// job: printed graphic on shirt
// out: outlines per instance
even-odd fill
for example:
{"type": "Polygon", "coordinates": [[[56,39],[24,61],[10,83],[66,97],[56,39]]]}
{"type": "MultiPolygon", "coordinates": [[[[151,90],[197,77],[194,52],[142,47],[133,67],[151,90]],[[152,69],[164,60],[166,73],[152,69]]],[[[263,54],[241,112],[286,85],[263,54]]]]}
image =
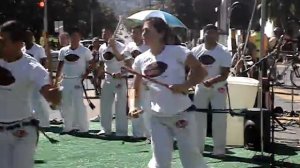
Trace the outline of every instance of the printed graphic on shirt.
{"type": "Polygon", "coordinates": [[[109,52],[105,52],[103,55],[103,58],[106,60],[112,60],[114,58],[114,54],[112,52],[108,51],[109,52]]]}
{"type": "Polygon", "coordinates": [[[216,61],[212,56],[208,55],[203,55],[199,57],[199,60],[202,64],[207,65],[211,65],[216,61]]]}
{"type": "Polygon", "coordinates": [[[13,84],[15,81],[15,79],[11,72],[5,68],[4,68],[0,66],[0,85],[3,86],[7,86],[13,84]]]}
{"type": "Polygon", "coordinates": [[[80,57],[78,55],[74,54],[67,54],[69,55],[65,56],[65,59],[70,62],[76,62],[80,57]]]}
{"type": "Polygon", "coordinates": [[[135,50],[131,52],[132,57],[135,58],[142,53],[138,50],[135,50]]]}
{"type": "Polygon", "coordinates": [[[29,55],[32,57],[34,57],[34,55],[28,52],[25,53],[29,55]]]}
{"type": "Polygon", "coordinates": [[[168,66],[166,63],[158,61],[159,62],[154,62],[146,66],[145,71],[144,69],[144,74],[147,76],[152,78],[157,77],[161,75],[167,70],[168,66]]]}

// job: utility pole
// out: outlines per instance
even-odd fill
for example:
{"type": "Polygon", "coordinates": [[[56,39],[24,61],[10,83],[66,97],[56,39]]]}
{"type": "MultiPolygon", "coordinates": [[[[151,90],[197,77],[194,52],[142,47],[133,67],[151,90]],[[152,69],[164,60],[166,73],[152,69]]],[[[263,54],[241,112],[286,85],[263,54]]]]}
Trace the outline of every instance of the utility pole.
{"type": "Polygon", "coordinates": [[[218,26],[221,31],[220,38],[219,40],[222,45],[228,46],[229,27],[230,23],[230,14],[229,7],[231,3],[231,0],[222,0],[219,9],[219,17],[218,26]]]}
{"type": "Polygon", "coordinates": [[[93,30],[94,22],[94,6],[93,8],[94,4],[94,0],[90,0],[90,32],[91,30],[90,34],[92,38],[93,37],[93,33],[94,29],[93,30]]]}

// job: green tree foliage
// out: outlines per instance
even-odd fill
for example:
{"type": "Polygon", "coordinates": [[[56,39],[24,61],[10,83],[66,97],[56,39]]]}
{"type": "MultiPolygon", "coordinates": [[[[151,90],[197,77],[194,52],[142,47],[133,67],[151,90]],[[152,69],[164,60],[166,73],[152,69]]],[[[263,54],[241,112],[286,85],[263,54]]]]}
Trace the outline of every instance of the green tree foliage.
{"type": "Polygon", "coordinates": [[[189,28],[194,29],[199,29],[205,25],[211,23],[215,23],[218,19],[218,14],[215,9],[215,8],[220,6],[221,0],[169,0],[168,3],[169,8],[170,12],[177,16],[178,18],[182,20],[184,24],[186,24],[189,28]]]}
{"type": "Polygon", "coordinates": [[[300,27],[299,21],[300,23],[300,1],[298,0],[267,0],[268,8],[268,17],[272,20],[274,21],[275,25],[283,28],[291,35],[297,35],[300,27]]]}
{"type": "MultiPolygon", "coordinates": [[[[92,12],[94,16],[94,34],[100,35],[101,29],[104,25],[115,25],[117,21],[112,10],[104,5],[97,2],[97,0],[48,0],[48,29],[50,34],[54,34],[54,21],[64,21],[64,27],[66,31],[71,27],[77,26],[82,29],[84,35],[86,36],[90,33],[91,17],[92,12]]],[[[34,30],[35,34],[39,35],[43,28],[43,9],[38,7],[38,3],[41,0],[1,0],[0,11],[0,24],[10,19],[16,19],[21,21],[34,30]]]]}

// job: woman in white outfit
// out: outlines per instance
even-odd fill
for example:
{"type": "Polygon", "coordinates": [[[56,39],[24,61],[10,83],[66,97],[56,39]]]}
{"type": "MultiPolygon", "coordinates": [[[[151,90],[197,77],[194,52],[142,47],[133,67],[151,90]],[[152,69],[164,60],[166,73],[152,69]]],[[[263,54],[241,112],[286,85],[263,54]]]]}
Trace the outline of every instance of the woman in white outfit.
{"type": "MultiPolygon", "coordinates": [[[[145,52],[135,59],[133,66],[133,69],[151,78],[167,84],[169,88],[149,81],[151,109],[151,135],[153,156],[148,165],[151,168],[170,168],[172,159],[173,141],[174,137],[177,139],[181,161],[184,168],[202,168],[207,167],[195,140],[195,131],[196,125],[194,118],[194,113],[188,110],[193,104],[186,94],[189,88],[199,83],[204,79],[206,72],[201,65],[195,58],[187,48],[181,46],[167,45],[166,44],[170,30],[167,24],[160,18],[149,18],[144,22],[143,29],[143,37],[145,42],[151,49],[145,52]],[[186,81],[185,79],[185,66],[190,67],[190,72],[186,81]]],[[[134,83],[139,86],[143,79],[139,76],[136,76],[134,83]]],[[[139,93],[137,93],[135,98],[139,99],[139,93]]]]}

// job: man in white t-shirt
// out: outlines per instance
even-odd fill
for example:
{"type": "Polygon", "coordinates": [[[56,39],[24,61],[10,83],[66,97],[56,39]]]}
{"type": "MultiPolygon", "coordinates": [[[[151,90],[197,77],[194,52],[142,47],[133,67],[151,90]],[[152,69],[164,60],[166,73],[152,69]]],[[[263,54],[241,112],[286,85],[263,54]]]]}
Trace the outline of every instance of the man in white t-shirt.
{"type": "Polygon", "coordinates": [[[49,74],[42,65],[30,56],[22,52],[23,41],[25,32],[20,23],[15,21],[9,21],[0,26],[0,41],[4,48],[0,51],[2,56],[0,60],[0,140],[0,168],[34,168],[34,154],[36,149],[37,139],[37,128],[38,122],[32,118],[32,95],[37,87],[39,91],[45,98],[45,99],[55,105],[59,104],[60,100],[59,89],[54,87],[49,84],[49,74]]]}
{"type": "Polygon", "coordinates": [[[112,37],[114,31],[110,28],[104,28],[102,31],[102,38],[104,39],[105,43],[100,46],[99,53],[99,58],[100,64],[99,68],[98,75],[105,76],[102,85],[101,101],[100,116],[100,120],[102,128],[98,135],[111,135],[112,131],[112,107],[114,100],[115,102],[116,126],[116,136],[128,136],[128,130],[127,107],[127,92],[126,75],[121,71],[121,67],[125,64],[124,62],[131,59],[120,53],[124,50],[125,46],[121,43],[117,41],[112,37]]]}
{"type": "MultiPolygon", "coordinates": [[[[45,99],[39,92],[37,88],[36,91],[33,95],[33,103],[34,115],[40,122],[40,126],[43,127],[48,127],[50,126],[49,121],[49,113],[50,109],[49,104],[45,99]]],[[[36,59],[39,63],[45,67],[46,65],[46,55],[45,51],[43,47],[39,45],[34,42],[34,38],[33,34],[31,30],[26,30],[24,43],[25,41],[25,46],[22,48],[23,52],[24,52],[29,55],[36,59]]]]}
{"type": "Polygon", "coordinates": [[[59,45],[61,48],[69,45],[70,42],[70,38],[68,33],[67,32],[63,32],[61,33],[60,33],[58,37],[59,43],[59,45]]]}
{"type": "MultiPolygon", "coordinates": [[[[217,43],[218,39],[218,30],[216,26],[209,24],[204,29],[204,33],[205,43],[201,44],[198,46],[192,49],[193,54],[204,66],[207,70],[208,74],[203,83],[196,86],[194,98],[194,103],[198,109],[208,109],[210,102],[212,109],[226,109],[226,104],[227,90],[225,85],[229,72],[231,65],[231,56],[225,47],[217,43]]],[[[224,156],[225,154],[226,137],[227,115],[219,113],[214,113],[212,121],[212,132],[214,143],[214,147],[213,154],[219,156],[224,156]]],[[[198,139],[200,151],[203,152],[204,150],[205,141],[207,125],[207,114],[200,112],[196,114],[196,118],[198,126],[198,139]]]]}
{"type": "Polygon", "coordinates": [[[93,57],[90,50],[80,44],[81,34],[79,29],[75,28],[70,31],[70,45],[62,48],[60,50],[58,59],[59,61],[56,77],[56,83],[58,80],[62,73],[63,75],[63,80],[62,84],[64,88],[62,98],[62,116],[64,119],[64,127],[63,132],[65,133],[77,131],[83,133],[89,131],[89,125],[87,113],[85,106],[83,102],[83,93],[82,80],[86,78],[89,72],[89,68],[93,66],[93,57]]]}
{"type": "MultiPolygon", "coordinates": [[[[150,107],[149,97],[148,99],[149,95],[148,89],[145,81],[142,86],[139,87],[141,88],[134,88],[137,89],[141,89],[140,93],[143,101],[140,105],[141,105],[144,112],[139,118],[132,118],[132,129],[133,137],[137,138],[141,138],[145,137],[150,138],[150,126],[149,122],[150,118],[150,113],[146,112],[148,107],[148,111],[150,107]]],[[[144,42],[142,38],[142,27],[140,24],[139,26],[133,27],[131,30],[131,36],[133,40],[133,42],[128,43],[123,51],[123,55],[127,55],[127,57],[131,57],[135,59],[137,57],[142,53],[143,53],[149,49],[149,47],[148,46],[144,44],[144,42]]],[[[131,64],[127,66],[131,67],[131,64]]],[[[127,79],[131,81],[131,78],[127,79]]]]}

